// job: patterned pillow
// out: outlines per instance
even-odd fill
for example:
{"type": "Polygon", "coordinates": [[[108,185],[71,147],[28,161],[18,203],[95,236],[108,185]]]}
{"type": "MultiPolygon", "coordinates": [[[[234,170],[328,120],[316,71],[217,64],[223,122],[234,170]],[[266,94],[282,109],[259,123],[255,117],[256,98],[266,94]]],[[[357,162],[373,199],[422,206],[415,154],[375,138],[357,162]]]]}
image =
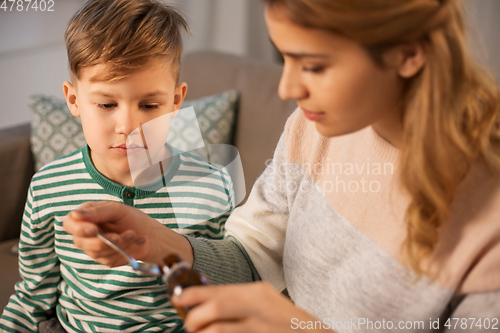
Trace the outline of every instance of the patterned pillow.
{"type": "MultiPolygon", "coordinates": [[[[207,158],[206,151],[200,153],[199,147],[209,148],[208,144],[231,144],[237,105],[239,94],[237,90],[230,90],[221,94],[190,101],[185,101],[178,115],[171,120],[167,142],[171,145],[183,151],[187,151],[203,158],[207,158]],[[189,107],[194,107],[194,114],[190,108],[189,107]]],[[[219,151],[215,150],[210,153],[210,161],[222,161],[226,158],[215,155],[223,153],[219,151]]]]}
{"type": "Polygon", "coordinates": [[[38,170],[44,165],[59,157],[70,153],[80,148],[86,144],[81,125],[80,119],[71,115],[65,101],[58,98],[39,95],[30,97],[29,104],[33,112],[31,136],[31,147],[35,160],[35,169],[38,170]]]}
{"type": "MultiPolygon", "coordinates": [[[[58,98],[41,95],[35,95],[30,98],[29,103],[33,113],[31,140],[31,148],[34,155],[36,171],[46,164],[59,157],[70,153],[84,146],[86,143],[81,126],[80,118],[73,117],[68,109],[65,101],[58,98]]],[[[182,108],[193,106],[196,115],[197,123],[193,121],[192,112],[179,112],[174,125],[170,127],[168,142],[182,150],[190,150],[194,146],[199,148],[200,142],[193,142],[193,131],[201,132],[204,144],[231,144],[232,136],[239,95],[234,89],[221,94],[190,101],[185,101],[182,108]]]]}

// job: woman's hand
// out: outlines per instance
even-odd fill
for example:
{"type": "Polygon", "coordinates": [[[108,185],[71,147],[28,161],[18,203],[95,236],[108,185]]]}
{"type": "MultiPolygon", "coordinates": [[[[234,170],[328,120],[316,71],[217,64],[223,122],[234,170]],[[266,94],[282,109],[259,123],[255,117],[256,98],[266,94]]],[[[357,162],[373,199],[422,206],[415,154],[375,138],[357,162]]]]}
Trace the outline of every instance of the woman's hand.
{"type": "Polygon", "coordinates": [[[327,332],[332,333],[332,331],[319,329],[315,330],[297,329],[296,324],[310,321],[314,322],[318,320],[296,306],[289,300],[278,292],[270,285],[264,282],[259,282],[247,284],[200,287],[191,287],[184,290],[181,294],[172,299],[175,305],[193,307],[189,312],[185,321],[185,327],[187,331],[195,333],[215,333],[236,332],[240,333],[293,332],[327,332]]]}
{"type": "Polygon", "coordinates": [[[76,210],[72,211],[64,218],[63,225],[66,231],[74,236],[73,243],[96,261],[105,265],[112,267],[123,265],[128,263],[126,259],[103,242],[97,237],[98,229],[101,228],[106,236],[121,247],[135,258],[146,262],[161,263],[161,259],[169,253],[176,252],[187,262],[192,263],[193,259],[191,246],[185,237],[171,230],[138,209],[117,202],[104,201],[100,202],[87,202],[79,206],[76,210]]]}

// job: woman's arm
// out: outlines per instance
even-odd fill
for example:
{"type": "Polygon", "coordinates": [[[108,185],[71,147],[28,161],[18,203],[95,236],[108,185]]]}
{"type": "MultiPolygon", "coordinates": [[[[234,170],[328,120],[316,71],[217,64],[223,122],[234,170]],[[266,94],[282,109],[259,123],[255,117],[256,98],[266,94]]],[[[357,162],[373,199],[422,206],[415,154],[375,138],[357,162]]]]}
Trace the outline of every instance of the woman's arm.
{"type": "Polygon", "coordinates": [[[110,248],[97,237],[98,228],[102,228],[107,237],[119,245],[135,258],[146,262],[161,263],[163,257],[170,253],[178,253],[187,263],[194,264],[194,268],[204,273],[214,284],[237,283],[249,282],[261,279],[241,244],[233,236],[223,240],[212,240],[204,238],[197,238],[181,235],[164,226],[138,209],[115,202],[102,202],[88,202],[68,214],[63,223],[66,231],[74,236],[74,244],[99,263],[112,267],[124,265],[128,263],[120,254],[110,248]]]}
{"type": "Polygon", "coordinates": [[[194,261],[193,268],[207,276],[213,284],[246,283],[260,280],[260,277],[251,260],[244,248],[238,240],[231,236],[223,240],[211,240],[203,238],[199,238],[187,237],[192,246],[194,255],[194,261]]]}

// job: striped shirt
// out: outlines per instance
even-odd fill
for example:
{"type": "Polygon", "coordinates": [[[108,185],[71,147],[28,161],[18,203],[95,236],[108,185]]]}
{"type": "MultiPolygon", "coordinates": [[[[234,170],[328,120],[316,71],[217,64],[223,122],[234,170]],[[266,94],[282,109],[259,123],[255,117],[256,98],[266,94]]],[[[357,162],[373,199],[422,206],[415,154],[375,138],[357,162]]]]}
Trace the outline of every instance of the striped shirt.
{"type": "Polygon", "coordinates": [[[129,187],[116,184],[99,173],[90,159],[88,146],[47,165],[34,175],[30,186],[21,231],[19,263],[23,280],[16,285],[16,293],[12,296],[0,319],[0,330],[11,332],[38,332],[38,324],[55,310],[62,325],[68,332],[173,332],[182,331],[182,324],[166,295],[166,288],[159,277],[146,277],[137,275],[129,265],[113,268],[109,268],[96,262],[72,244],[72,235],[65,232],[62,224],[64,216],[83,202],[105,200],[122,202],[141,210],[164,225],[182,234],[217,239],[223,238],[225,221],[233,206],[231,182],[228,175],[211,164],[189,154],[176,151],[168,169],[160,180],[143,187],[129,187]]]}

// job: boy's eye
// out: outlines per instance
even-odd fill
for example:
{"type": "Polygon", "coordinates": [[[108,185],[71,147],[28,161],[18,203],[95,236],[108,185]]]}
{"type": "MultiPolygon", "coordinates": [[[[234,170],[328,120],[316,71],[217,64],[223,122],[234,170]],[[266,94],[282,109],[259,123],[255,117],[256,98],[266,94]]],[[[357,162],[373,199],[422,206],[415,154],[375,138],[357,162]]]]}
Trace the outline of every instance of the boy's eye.
{"type": "Polygon", "coordinates": [[[112,108],[116,106],[116,104],[112,103],[108,103],[106,104],[98,104],[98,107],[104,109],[108,109],[112,108]]]}
{"type": "Polygon", "coordinates": [[[315,73],[320,73],[326,68],[323,66],[317,66],[315,67],[303,67],[303,71],[315,73]]]}
{"type": "Polygon", "coordinates": [[[141,106],[144,108],[147,109],[156,109],[160,106],[156,104],[145,104],[141,106]]]}

